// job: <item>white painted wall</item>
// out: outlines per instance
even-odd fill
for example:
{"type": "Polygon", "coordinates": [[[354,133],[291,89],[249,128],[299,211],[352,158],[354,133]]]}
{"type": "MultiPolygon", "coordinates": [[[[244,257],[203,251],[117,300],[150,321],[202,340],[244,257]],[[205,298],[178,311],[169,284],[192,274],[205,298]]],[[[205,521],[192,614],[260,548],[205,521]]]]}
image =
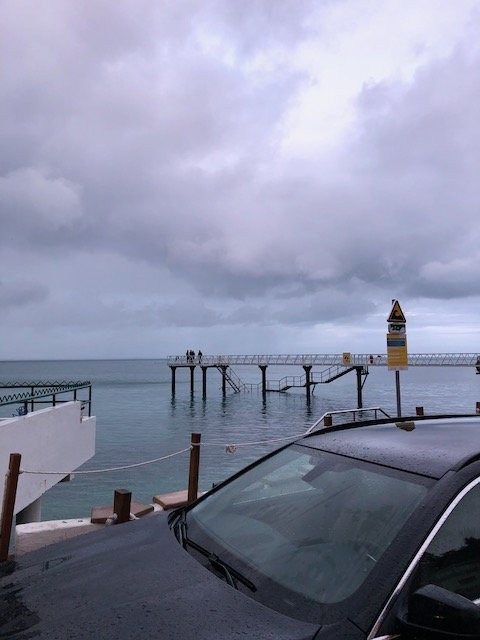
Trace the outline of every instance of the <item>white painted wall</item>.
{"type": "MultiPolygon", "coordinates": [[[[0,421],[0,500],[3,500],[3,491],[5,475],[8,469],[10,452],[22,454],[21,469],[40,471],[73,471],[95,454],[95,439],[96,417],[81,417],[81,402],[74,401],[30,413],[26,415],[0,421]]],[[[20,474],[15,507],[15,514],[25,508],[62,479],[63,475],[20,474]]]]}

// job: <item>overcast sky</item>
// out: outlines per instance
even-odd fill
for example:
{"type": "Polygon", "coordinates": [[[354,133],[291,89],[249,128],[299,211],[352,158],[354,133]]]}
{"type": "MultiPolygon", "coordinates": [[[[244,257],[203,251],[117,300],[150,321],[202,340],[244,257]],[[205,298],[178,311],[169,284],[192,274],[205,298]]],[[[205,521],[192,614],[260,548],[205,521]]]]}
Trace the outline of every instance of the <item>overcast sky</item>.
{"type": "Polygon", "coordinates": [[[104,0],[0,0],[0,359],[128,357],[156,357],[201,348],[204,354],[386,352],[385,336],[392,297],[399,299],[406,316],[409,352],[480,351],[480,0],[406,0],[104,0]]]}

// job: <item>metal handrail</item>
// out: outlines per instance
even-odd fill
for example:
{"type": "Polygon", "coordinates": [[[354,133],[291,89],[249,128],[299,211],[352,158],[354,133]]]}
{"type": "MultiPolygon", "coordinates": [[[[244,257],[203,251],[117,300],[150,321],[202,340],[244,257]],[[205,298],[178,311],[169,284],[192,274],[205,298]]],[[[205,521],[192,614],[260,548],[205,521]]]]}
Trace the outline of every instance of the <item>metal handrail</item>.
{"type": "Polygon", "coordinates": [[[389,414],[381,407],[369,407],[367,408],[348,409],[342,410],[328,411],[323,414],[314,424],[309,427],[305,433],[306,435],[312,432],[320,423],[324,421],[325,417],[330,416],[351,413],[353,414],[353,421],[357,420],[356,419],[356,414],[362,412],[373,411],[376,419],[379,412],[385,416],[385,417],[390,418],[389,414]]]}
{"type": "MultiPolygon", "coordinates": [[[[167,356],[167,364],[173,366],[182,366],[196,364],[201,364],[206,366],[229,365],[295,365],[299,366],[330,365],[337,365],[352,366],[356,365],[387,366],[387,354],[350,354],[349,363],[345,362],[341,353],[336,354],[301,354],[259,355],[216,355],[202,356],[201,363],[189,361],[186,356],[167,356]]],[[[475,366],[480,353],[412,353],[408,355],[408,366],[475,366]]]]}
{"type": "Polygon", "coordinates": [[[0,407],[5,406],[18,404],[23,406],[23,415],[27,413],[29,405],[32,412],[36,404],[49,404],[53,406],[70,401],[72,400],[57,400],[57,394],[73,393],[73,401],[79,400],[84,405],[88,405],[88,415],[91,416],[92,393],[92,385],[90,381],[57,381],[51,382],[47,381],[43,382],[38,381],[32,382],[24,381],[22,382],[12,382],[0,383],[0,389],[28,389],[28,391],[20,391],[12,394],[0,395],[0,407]],[[77,391],[88,388],[88,398],[77,398],[77,391]],[[46,401],[45,398],[51,398],[46,401]]]}

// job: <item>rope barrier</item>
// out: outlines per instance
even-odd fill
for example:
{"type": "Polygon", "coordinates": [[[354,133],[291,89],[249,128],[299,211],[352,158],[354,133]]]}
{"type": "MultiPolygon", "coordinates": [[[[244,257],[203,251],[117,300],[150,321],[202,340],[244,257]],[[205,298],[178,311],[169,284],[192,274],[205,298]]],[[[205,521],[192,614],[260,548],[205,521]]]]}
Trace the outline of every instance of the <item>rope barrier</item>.
{"type": "MultiPolygon", "coordinates": [[[[144,466],[174,457],[190,451],[191,447],[189,447],[184,449],[155,459],[133,464],[117,467],[102,469],[78,471],[73,472],[75,475],[83,475],[118,471],[133,468],[144,466]]],[[[72,471],[39,471],[25,470],[21,469],[19,473],[29,474],[52,475],[68,475],[73,473],[72,471]]]]}
{"type": "Polygon", "coordinates": [[[192,444],[192,446],[218,446],[223,448],[230,447],[238,447],[259,445],[266,444],[274,443],[298,438],[304,436],[304,431],[302,433],[280,438],[248,442],[236,443],[231,443],[227,444],[208,442],[202,442],[198,444],[192,444]]]}
{"type": "Polygon", "coordinates": [[[114,472],[144,466],[155,463],[180,455],[189,451],[194,447],[211,446],[216,446],[224,448],[227,453],[234,453],[237,448],[240,447],[270,444],[295,439],[303,436],[305,432],[285,437],[265,440],[237,443],[217,443],[209,442],[193,443],[188,447],[179,451],[154,459],[138,463],[116,467],[100,469],[77,471],[51,471],[27,470],[21,469],[20,474],[57,475],[61,475],[65,476],[74,473],[74,475],[87,475],[92,474],[114,472]]]}

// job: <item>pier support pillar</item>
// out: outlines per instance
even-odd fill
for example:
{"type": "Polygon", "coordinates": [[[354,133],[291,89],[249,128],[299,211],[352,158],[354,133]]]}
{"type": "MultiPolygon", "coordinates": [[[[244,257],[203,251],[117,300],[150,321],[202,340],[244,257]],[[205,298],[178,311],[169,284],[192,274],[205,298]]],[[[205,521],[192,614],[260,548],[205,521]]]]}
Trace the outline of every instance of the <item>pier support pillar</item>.
{"type": "Polygon", "coordinates": [[[208,367],[206,366],[201,366],[202,372],[202,389],[203,399],[206,399],[207,393],[207,373],[208,367]]]}
{"type": "Polygon", "coordinates": [[[266,394],[267,389],[266,378],[266,373],[267,365],[259,365],[260,371],[261,369],[262,381],[262,393],[264,397],[266,394]]]}
{"type": "Polygon", "coordinates": [[[189,367],[190,369],[190,390],[193,395],[194,392],[194,377],[195,365],[189,367]]]}
{"type": "Polygon", "coordinates": [[[303,366],[305,373],[306,379],[305,383],[306,393],[307,403],[310,403],[311,399],[311,379],[310,375],[311,373],[312,365],[305,365],[303,366]]]}
{"type": "Polygon", "coordinates": [[[175,395],[176,374],[176,367],[172,366],[170,366],[171,372],[171,389],[172,395],[175,395]]]}
{"type": "Polygon", "coordinates": [[[226,385],[227,373],[226,375],[227,369],[228,367],[225,365],[221,365],[222,381],[222,392],[224,396],[226,393],[226,385]]]}
{"type": "Polygon", "coordinates": [[[363,367],[356,367],[357,383],[357,408],[360,408],[359,409],[363,408],[362,387],[362,379],[363,367]]]}

